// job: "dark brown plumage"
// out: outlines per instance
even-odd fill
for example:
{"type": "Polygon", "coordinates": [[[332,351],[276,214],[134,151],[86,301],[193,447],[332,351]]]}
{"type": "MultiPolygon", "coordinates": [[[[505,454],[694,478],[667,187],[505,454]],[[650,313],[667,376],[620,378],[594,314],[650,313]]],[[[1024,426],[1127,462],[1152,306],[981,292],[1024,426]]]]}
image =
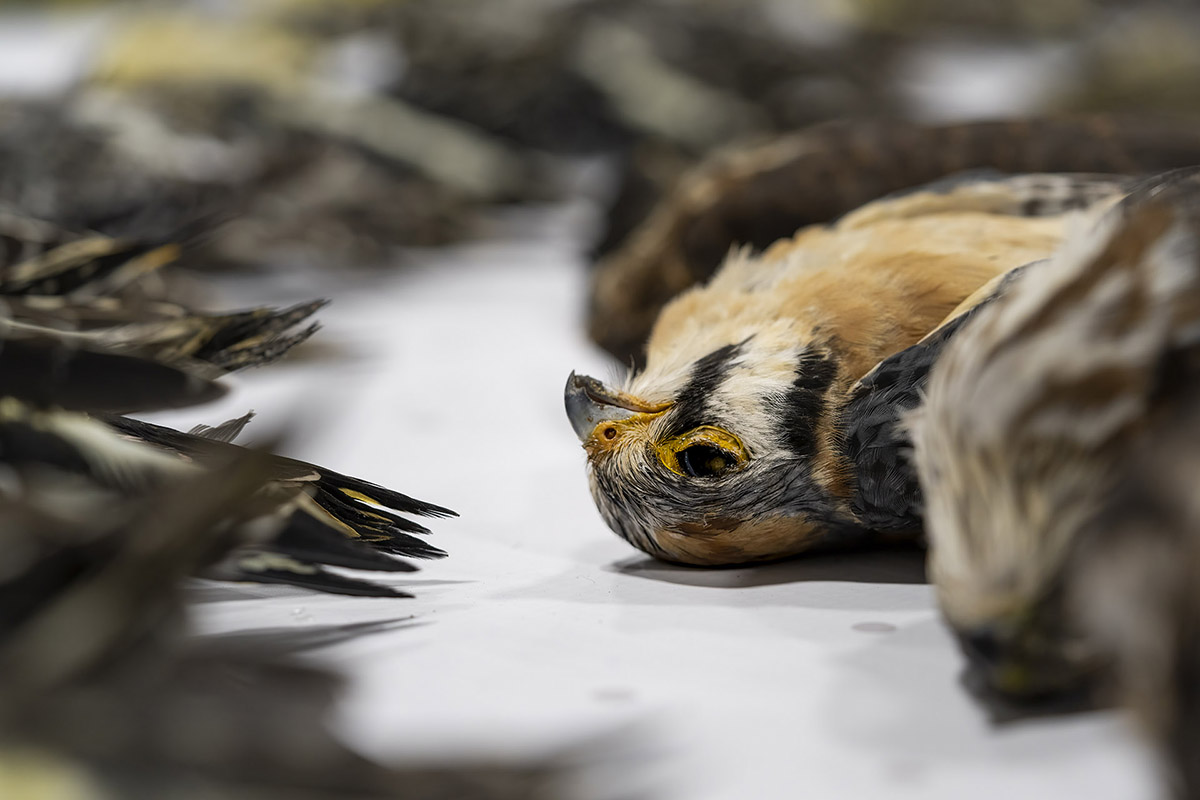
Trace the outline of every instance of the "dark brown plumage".
{"type": "MultiPolygon", "coordinates": [[[[436,517],[454,516],[451,511],[306,462],[263,455],[264,486],[222,525],[241,531],[224,550],[230,554],[207,565],[204,574],[220,579],[292,584],[334,593],[407,598],[406,592],[375,580],[328,571],[329,566],[383,573],[410,572],[417,568],[404,558],[439,558],[446,553],[416,537],[430,530],[402,515],[436,517]]],[[[72,497],[79,525],[92,514],[104,515],[106,506],[127,504],[163,493],[173,482],[208,472],[218,472],[248,455],[245,449],[231,443],[252,415],[189,434],[123,417],[109,416],[96,419],[60,411],[39,411],[8,398],[0,400],[0,462],[21,478],[6,494],[10,499],[49,509],[65,494],[72,497]]]]}
{"type": "Polygon", "coordinates": [[[660,310],[674,296],[711,276],[734,245],[763,249],[807,225],[830,222],[872,200],[965,170],[992,169],[1010,173],[1079,172],[1143,174],[1200,162],[1200,128],[1191,121],[1173,118],[1092,116],[928,126],[902,121],[850,121],[823,124],[759,144],[719,152],[682,179],[672,193],[622,245],[595,268],[591,290],[588,328],[593,339],[623,362],[645,359],[645,344],[660,310]]]}

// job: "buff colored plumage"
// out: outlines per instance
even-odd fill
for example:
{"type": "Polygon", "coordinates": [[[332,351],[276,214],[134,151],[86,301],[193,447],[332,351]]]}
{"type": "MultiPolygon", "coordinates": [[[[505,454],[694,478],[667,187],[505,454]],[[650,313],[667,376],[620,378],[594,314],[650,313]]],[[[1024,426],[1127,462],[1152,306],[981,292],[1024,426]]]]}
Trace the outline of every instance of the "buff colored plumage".
{"type": "Polygon", "coordinates": [[[587,452],[592,491],[605,522],[632,544],[660,558],[694,564],[728,564],[779,558],[808,550],[888,535],[916,535],[921,523],[911,498],[916,488],[897,454],[906,445],[894,425],[902,411],[914,404],[926,371],[945,338],[922,339],[966,311],[963,302],[987,283],[1057,250],[1075,207],[1093,205],[1119,193],[1123,180],[1104,176],[964,177],[865,206],[833,227],[809,227],[758,256],[734,252],[711,282],[682,294],[663,309],[648,343],[646,365],[617,389],[574,376],[567,386],[567,410],[587,452]]]}

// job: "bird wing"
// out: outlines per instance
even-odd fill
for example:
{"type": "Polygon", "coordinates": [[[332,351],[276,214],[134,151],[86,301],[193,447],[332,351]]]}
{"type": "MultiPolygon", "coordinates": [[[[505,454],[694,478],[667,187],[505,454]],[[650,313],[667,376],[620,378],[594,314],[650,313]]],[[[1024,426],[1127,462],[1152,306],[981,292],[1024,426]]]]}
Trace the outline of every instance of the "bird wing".
{"type": "MultiPolygon", "coordinates": [[[[322,565],[378,572],[411,572],[417,567],[400,558],[438,558],[446,553],[410,533],[428,533],[426,528],[369,501],[392,502],[401,507],[403,495],[302,462],[266,454],[269,481],[225,523],[237,531],[237,546],[205,573],[233,580],[284,582],[341,593],[394,597],[403,594],[383,584],[362,579],[348,579],[324,569],[322,565]]],[[[128,421],[122,431],[83,415],[57,411],[38,411],[10,398],[0,401],[0,462],[27,478],[17,496],[38,497],[53,506],[55,497],[77,498],[70,503],[83,517],[97,508],[158,495],[175,482],[204,473],[225,470],[254,451],[214,439],[128,421]],[[186,451],[161,445],[167,438],[186,444],[186,451]],[[131,434],[130,430],[154,433],[157,442],[131,434]]],[[[451,513],[444,509],[407,498],[411,507],[435,514],[451,513]]],[[[241,417],[215,429],[228,435],[245,423],[241,417]]]]}
{"type": "Polygon", "coordinates": [[[291,330],[328,303],[324,300],[315,300],[281,310],[265,307],[224,314],[195,313],[183,309],[176,315],[153,318],[163,307],[147,309],[145,304],[135,302],[124,308],[119,305],[106,309],[106,319],[102,322],[91,311],[95,306],[84,307],[91,320],[85,329],[64,331],[63,325],[72,321],[77,307],[65,303],[52,310],[42,303],[30,309],[29,304],[7,303],[10,318],[9,327],[22,334],[61,339],[66,346],[72,343],[167,364],[184,365],[216,375],[273,362],[310,337],[320,328],[314,322],[296,331],[291,330]]]}

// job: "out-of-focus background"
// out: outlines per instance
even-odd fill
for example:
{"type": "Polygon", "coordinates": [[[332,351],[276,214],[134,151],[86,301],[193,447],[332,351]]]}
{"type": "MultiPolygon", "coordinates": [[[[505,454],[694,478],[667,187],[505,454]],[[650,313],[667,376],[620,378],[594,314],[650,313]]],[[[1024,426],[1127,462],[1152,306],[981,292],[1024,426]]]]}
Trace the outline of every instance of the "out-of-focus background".
{"type": "Polygon", "coordinates": [[[759,139],[820,121],[863,116],[938,121],[1079,111],[1192,112],[1196,103],[1198,14],[1187,3],[1051,2],[977,3],[844,0],[722,2],[718,0],[459,0],[447,3],[403,0],[214,2],[7,3],[0,37],[0,88],[7,97],[1,146],[7,163],[0,198],[37,216],[114,233],[162,230],[207,210],[230,217],[203,258],[206,265],[258,265],[275,260],[351,267],[394,263],[395,246],[429,247],[485,237],[495,230],[487,211],[589,196],[602,211],[587,251],[599,256],[619,244],[681,172],[716,147],[759,139]]]}
{"type": "Polygon", "coordinates": [[[941,625],[916,551],[825,556],[753,569],[694,571],[652,562],[607,532],[587,497],[582,456],[561,410],[562,383],[572,369],[606,375],[625,368],[588,341],[584,319],[591,265],[616,250],[685,172],[715,150],[835,119],[862,117],[942,121],[1081,111],[1194,113],[1200,100],[1200,13],[1189,3],[1088,0],[811,0],[255,0],[185,3],[6,3],[0,6],[0,207],[69,230],[148,238],[200,234],[160,280],[163,295],[224,309],[331,297],[320,332],[281,364],[237,377],[231,395],[209,406],[152,417],[182,429],[256,409],[265,418],[291,422],[288,452],[454,508],[463,518],[438,524],[434,540],[451,555],[395,582],[412,601],[315,596],[287,588],[196,584],[191,615],[202,634],[278,630],[411,617],[411,624],[308,653],[349,676],[334,719],[340,738],[377,761],[451,763],[463,758],[535,760],[579,746],[592,766],[569,790],[578,796],[692,798],[803,797],[1151,797],[1157,793],[1151,762],[1116,715],[1100,714],[995,728],[958,685],[959,654],[941,625]]]}

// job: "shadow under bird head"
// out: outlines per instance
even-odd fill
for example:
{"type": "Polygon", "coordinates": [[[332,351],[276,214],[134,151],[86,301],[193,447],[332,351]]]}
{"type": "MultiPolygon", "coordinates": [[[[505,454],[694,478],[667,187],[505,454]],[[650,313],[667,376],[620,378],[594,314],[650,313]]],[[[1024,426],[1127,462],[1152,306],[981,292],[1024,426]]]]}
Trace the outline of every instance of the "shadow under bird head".
{"type": "Polygon", "coordinates": [[[1200,186],[1192,170],[1159,176],[1137,190],[1097,222],[1080,229],[1051,260],[1026,271],[1000,299],[979,314],[946,349],[930,374],[925,404],[909,420],[930,545],[929,570],[945,617],[957,634],[977,680],[993,693],[1019,700],[1086,694],[1106,669],[1105,661],[1068,606],[1077,555],[1086,545],[1095,515],[1119,484],[1123,462],[1192,362],[1200,332],[1200,186]]]}

